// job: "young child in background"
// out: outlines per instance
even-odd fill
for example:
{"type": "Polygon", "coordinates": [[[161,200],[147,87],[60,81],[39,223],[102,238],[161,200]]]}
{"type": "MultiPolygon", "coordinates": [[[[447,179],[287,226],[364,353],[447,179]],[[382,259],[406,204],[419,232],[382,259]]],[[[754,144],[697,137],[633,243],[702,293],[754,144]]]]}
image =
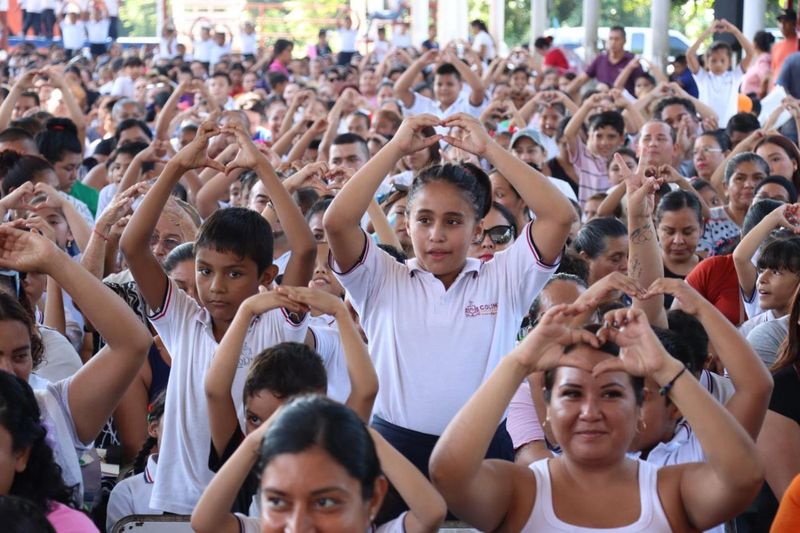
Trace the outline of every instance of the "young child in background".
{"type": "Polygon", "coordinates": [[[689,49],[686,55],[687,64],[697,85],[699,93],[698,99],[716,112],[719,126],[725,128],[730,117],[738,112],[738,90],[741,80],[751,61],[757,54],[752,44],[742,33],[738,28],[724,19],[714,21],[710,27],[706,29],[689,49]],[[696,54],[699,47],[707,38],[715,32],[732,34],[740,44],[745,54],[740,63],[735,69],[731,70],[732,58],[732,49],[728,43],[720,41],[714,41],[705,54],[705,68],[701,68],[696,54]]]}

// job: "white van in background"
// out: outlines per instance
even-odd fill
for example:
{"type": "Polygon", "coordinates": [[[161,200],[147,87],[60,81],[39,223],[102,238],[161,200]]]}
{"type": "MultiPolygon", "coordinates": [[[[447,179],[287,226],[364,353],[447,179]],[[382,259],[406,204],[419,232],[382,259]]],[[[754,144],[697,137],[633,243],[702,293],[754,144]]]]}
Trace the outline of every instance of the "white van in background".
{"type": "MultiPolygon", "coordinates": [[[[584,27],[563,28],[552,28],[545,31],[545,36],[554,36],[553,45],[572,52],[581,58],[585,57],[583,44],[584,34],[584,27]]],[[[625,49],[650,60],[653,56],[653,50],[652,29],[648,27],[626,27],[626,40],[625,49]]],[[[669,30],[668,45],[668,61],[672,61],[676,56],[684,54],[692,44],[686,36],[677,30],[669,30]]],[[[597,51],[602,51],[609,32],[609,27],[598,27],[597,51]]]]}

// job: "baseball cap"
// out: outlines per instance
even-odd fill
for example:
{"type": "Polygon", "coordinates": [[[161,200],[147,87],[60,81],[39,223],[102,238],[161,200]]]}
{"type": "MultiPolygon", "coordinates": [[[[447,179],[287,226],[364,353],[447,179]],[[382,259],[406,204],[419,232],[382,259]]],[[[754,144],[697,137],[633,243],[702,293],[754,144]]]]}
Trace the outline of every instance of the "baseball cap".
{"type": "Polygon", "coordinates": [[[509,146],[513,148],[513,147],[518,140],[522,138],[527,138],[539,146],[543,149],[546,149],[542,138],[542,134],[538,131],[534,129],[530,128],[527,128],[516,131],[511,139],[509,146]]]}
{"type": "Polygon", "coordinates": [[[785,20],[783,19],[797,20],[797,14],[795,10],[791,9],[784,9],[782,14],[777,17],[777,20],[785,20]]]}

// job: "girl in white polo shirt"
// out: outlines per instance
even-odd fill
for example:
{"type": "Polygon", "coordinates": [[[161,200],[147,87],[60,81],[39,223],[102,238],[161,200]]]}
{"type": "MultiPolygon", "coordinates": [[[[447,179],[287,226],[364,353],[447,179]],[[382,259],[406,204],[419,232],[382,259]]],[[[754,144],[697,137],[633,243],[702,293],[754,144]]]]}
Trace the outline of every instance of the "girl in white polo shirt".
{"type": "MultiPolygon", "coordinates": [[[[394,138],[350,179],[324,215],[324,224],[333,257],[332,265],[360,317],[381,382],[375,406],[373,426],[420,469],[427,473],[427,461],[439,434],[507,352],[513,348],[519,324],[541,288],[556,267],[575,213],[564,196],[544,176],[496,144],[477,120],[463,113],[442,120],[428,113],[407,118],[394,138]],[[360,220],[383,179],[403,156],[425,148],[442,140],[486,160],[507,178],[536,215],[536,221],[526,225],[515,243],[486,264],[467,256],[471,244],[484,238],[483,219],[491,207],[491,187],[487,175],[475,165],[434,165],[418,172],[409,191],[406,223],[416,257],[402,265],[378,248],[360,227],[360,220]],[[436,135],[424,137],[423,127],[459,128],[462,137],[436,135]]],[[[514,450],[502,425],[489,456],[512,458],[514,450]]]]}

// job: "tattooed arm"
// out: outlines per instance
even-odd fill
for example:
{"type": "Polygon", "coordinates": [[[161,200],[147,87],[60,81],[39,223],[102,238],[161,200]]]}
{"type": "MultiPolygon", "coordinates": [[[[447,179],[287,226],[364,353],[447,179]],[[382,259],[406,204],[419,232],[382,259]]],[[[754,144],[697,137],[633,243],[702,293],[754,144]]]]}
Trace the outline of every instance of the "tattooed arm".
{"type": "MultiPolygon", "coordinates": [[[[655,192],[661,186],[655,178],[644,178],[642,168],[636,173],[631,172],[626,178],[628,196],[629,276],[641,287],[647,288],[657,279],[662,278],[664,274],[663,262],[653,222],[655,192]]],[[[643,300],[634,299],[634,306],[643,310],[651,324],[662,327],[667,327],[666,314],[662,295],[643,300]]]]}

